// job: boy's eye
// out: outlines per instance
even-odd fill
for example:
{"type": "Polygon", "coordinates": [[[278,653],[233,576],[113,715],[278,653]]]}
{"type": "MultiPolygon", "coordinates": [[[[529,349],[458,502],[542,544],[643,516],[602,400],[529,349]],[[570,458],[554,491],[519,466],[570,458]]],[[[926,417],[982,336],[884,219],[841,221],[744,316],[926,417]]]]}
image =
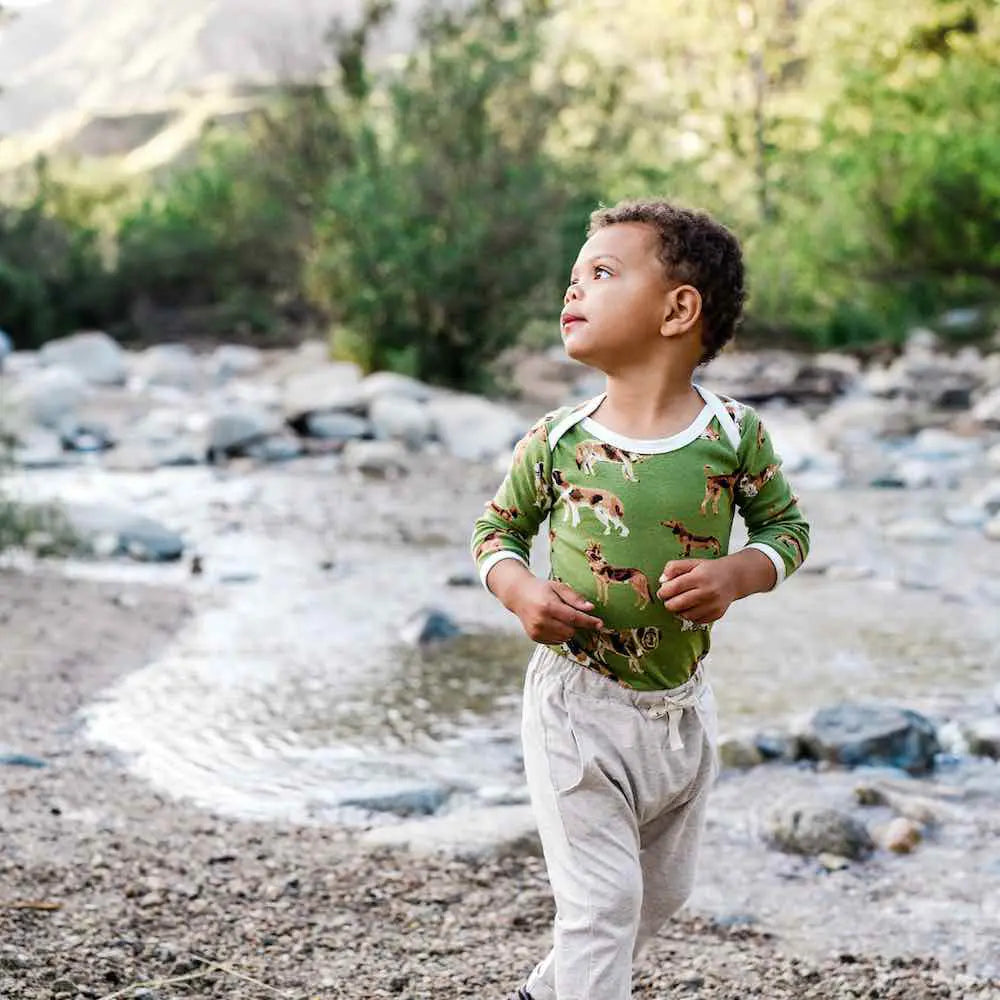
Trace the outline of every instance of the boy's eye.
{"type": "Polygon", "coordinates": [[[607,267],[603,265],[597,265],[594,269],[594,278],[608,277],[612,277],[612,271],[607,267]]]}

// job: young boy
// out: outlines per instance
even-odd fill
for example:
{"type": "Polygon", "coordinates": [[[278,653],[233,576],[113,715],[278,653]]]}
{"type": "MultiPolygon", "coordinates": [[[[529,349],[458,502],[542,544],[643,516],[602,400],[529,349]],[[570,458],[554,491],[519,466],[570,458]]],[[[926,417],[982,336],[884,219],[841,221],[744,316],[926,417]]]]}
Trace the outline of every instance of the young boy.
{"type": "Polygon", "coordinates": [[[711,627],[736,599],[771,589],[803,563],[810,533],[757,413],[731,399],[721,399],[690,381],[696,365],[714,356],[736,331],[745,298],[742,252],[733,235],[706,215],[646,200],[596,211],[571,274],[560,322],[567,355],[606,373],[606,392],[580,406],[558,410],[539,421],[517,445],[507,477],[474,528],[473,550],[484,585],[518,618],[537,646],[525,679],[522,734],[526,775],[556,904],[553,948],[514,996],[520,1000],[628,1000],[634,956],[690,893],[708,789],[717,774],[715,702],[704,671],[711,627]],[[531,539],[550,516],[551,577],[539,580],[527,568],[531,539]],[[735,508],[748,524],[749,543],[735,554],[727,554],[735,508]]]}

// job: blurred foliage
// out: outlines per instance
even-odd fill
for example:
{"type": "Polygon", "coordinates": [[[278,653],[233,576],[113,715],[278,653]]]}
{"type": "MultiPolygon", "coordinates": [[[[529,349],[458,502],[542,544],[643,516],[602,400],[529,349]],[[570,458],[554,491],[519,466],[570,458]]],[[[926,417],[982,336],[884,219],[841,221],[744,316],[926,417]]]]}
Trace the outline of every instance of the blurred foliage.
{"type": "Polygon", "coordinates": [[[533,312],[550,310],[568,264],[567,218],[579,222],[594,196],[580,197],[587,187],[582,171],[548,153],[546,146],[550,123],[573,96],[567,86],[539,87],[531,78],[542,57],[542,24],[547,16],[546,3],[524,3],[511,10],[489,0],[471,4],[459,13],[427,13],[421,23],[418,50],[390,77],[384,92],[356,86],[348,112],[350,149],[344,167],[331,176],[318,217],[309,288],[337,322],[333,350],[371,368],[394,367],[426,379],[457,386],[482,386],[488,361],[512,341],[533,312]]]}
{"type": "Polygon", "coordinates": [[[476,0],[449,10],[431,4],[420,19],[411,56],[384,64],[371,62],[369,42],[393,8],[390,0],[368,0],[359,24],[334,26],[330,38],[338,79],[288,87],[240,133],[214,131],[187,162],[130,190],[86,196],[40,170],[29,196],[0,207],[0,322],[22,347],[89,324],[143,336],[288,337],[305,328],[332,330],[333,350],[370,368],[391,367],[451,385],[481,386],[485,364],[525,328],[538,343],[546,321],[553,329],[566,273],[596,201],[656,194],[704,207],[732,226],[745,241],[752,282],[747,337],[826,347],[895,339],[914,323],[937,323],[953,309],[972,309],[984,331],[995,321],[1000,273],[1000,6],[992,0],[915,0],[846,5],[840,0],[476,0]]]}

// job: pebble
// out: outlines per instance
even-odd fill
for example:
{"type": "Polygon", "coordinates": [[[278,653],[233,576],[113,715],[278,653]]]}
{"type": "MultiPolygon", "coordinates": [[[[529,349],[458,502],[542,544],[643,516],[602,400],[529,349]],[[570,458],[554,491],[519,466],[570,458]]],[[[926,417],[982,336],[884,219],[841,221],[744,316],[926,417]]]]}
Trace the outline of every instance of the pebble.
{"type": "Polygon", "coordinates": [[[923,828],[913,820],[900,816],[892,820],[882,833],[881,840],[883,848],[898,854],[909,854],[919,844],[923,837],[923,828]]]}

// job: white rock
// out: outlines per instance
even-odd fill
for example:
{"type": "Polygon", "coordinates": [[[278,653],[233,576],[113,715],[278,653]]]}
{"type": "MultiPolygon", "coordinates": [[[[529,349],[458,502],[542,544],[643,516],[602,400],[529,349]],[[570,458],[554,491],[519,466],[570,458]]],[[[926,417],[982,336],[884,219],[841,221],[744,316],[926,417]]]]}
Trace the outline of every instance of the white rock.
{"type": "Polygon", "coordinates": [[[284,412],[293,419],[311,412],[326,410],[366,410],[368,400],[361,383],[361,372],[357,365],[346,363],[327,363],[308,371],[292,375],[285,382],[282,395],[284,412]]]}
{"type": "Polygon", "coordinates": [[[449,453],[459,458],[470,461],[489,461],[501,454],[508,453],[527,428],[526,421],[512,410],[476,396],[468,395],[455,395],[433,399],[427,405],[436,435],[444,444],[449,453]]]}
{"type": "Polygon", "coordinates": [[[418,447],[434,435],[434,425],[425,404],[414,399],[403,396],[380,395],[372,400],[369,411],[369,418],[378,437],[403,441],[412,447],[418,447]]]}
{"type": "Polygon", "coordinates": [[[996,514],[986,524],[983,530],[986,537],[992,541],[1000,541],[1000,514],[996,514]]]}
{"type": "Polygon", "coordinates": [[[274,415],[262,409],[247,407],[242,407],[217,414],[212,420],[207,430],[206,453],[211,456],[220,457],[239,450],[270,435],[279,433],[282,428],[281,421],[274,415]]]}
{"type": "Polygon", "coordinates": [[[362,835],[362,841],[373,846],[405,847],[418,854],[444,854],[469,860],[518,855],[541,855],[535,817],[529,805],[511,805],[460,810],[428,819],[412,820],[390,826],[375,828],[362,835]]]}
{"type": "Polygon", "coordinates": [[[980,508],[991,515],[1000,513],[1000,477],[995,477],[988,481],[971,499],[972,505],[980,508]]]}
{"type": "Polygon", "coordinates": [[[972,410],[972,415],[975,420],[992,427],[1000,427],[1000,386],[988,392],[975,403],[972,410]]]}
{"type": "Polygon", "coordinates": [[[346,444],[343,454],[343,464],[346,469],[358,471],[367,475],[388,478],[392,478],[407,474],[409,470],[408,455],[403,445],[396,441],[376,441],[352,440],[346,444]]]}
{"type": "Polygon", "coordinates": [[[988,468],[993,472],[1000,473],[1000,442],[989,449],[986,455],[986,463],[988,468]]]}
{"type": "Polygon", "coordinates": [[[373,372],[362,380],[363,392],[368,400],[373,400],[382,395],[388,395],[394,397],[403,397],[418,402],[425,402],[432,398],[435,392],[432,387],[414,378],[390,371],[373,372]]]}
{"type": "Polygon", "coordinates": [[[968,743],[970,754],[987,757],[1000,761],[1000,716],[993,715],[968,723],[964,729],[964,733],[968,743]]]}
{"type": "Polygon", "coordinates": [[[40,362],[47,367],[64,367],[73,370],[87,382],[97,385],[124,385],[128,375],[125,354],[119,345],[105,333],[97,331],[80,333],[46,343],[39,351],[40,362]]]}
{"type": "Polygon", "coordinates": [[[893,541],[942,544],[952,541],[953,534],[948,527],[933,519],[917,517],[910,517],[889,524],[884,530],[886,537],[893,541]]]}
{"type": "Polygon", "coordinates": [[[133,370],[146,386],[168,386],[192,393],[199,388],[203,379],[201,367],[193,352],[184,344],[167,343],[155,345],[140,353],[133,361],[133,370]]]}
{"type": "Polygon", "coordinates": [[[232,344],[225,344],[216,348],[208,358],[207,368],[217,383],[223,383],[234,377],[241,377],[255,374],[263,367],[264,359],[260,350],[251,346],[232,344]]]}
{"type": "Polygon", "coordinates": [[[92,393],[81,375],[70,369],[53,367],[28,374],[17,382],[9,394],[16,426],[18,416],[43,427],[58,428],[92,393]]]}
{"type": "Polygon", "coordinates": [[[911,433],[920,426],[920,420],[911,405],[902,400],[889,400],[876,398],[872,396],[849,396],[837,401],[816,420],[817,431],[824,435],[829,446],[840,447],[844,442],[857,441],[866,442],[876,437],[897,436],[911,433]]]}

